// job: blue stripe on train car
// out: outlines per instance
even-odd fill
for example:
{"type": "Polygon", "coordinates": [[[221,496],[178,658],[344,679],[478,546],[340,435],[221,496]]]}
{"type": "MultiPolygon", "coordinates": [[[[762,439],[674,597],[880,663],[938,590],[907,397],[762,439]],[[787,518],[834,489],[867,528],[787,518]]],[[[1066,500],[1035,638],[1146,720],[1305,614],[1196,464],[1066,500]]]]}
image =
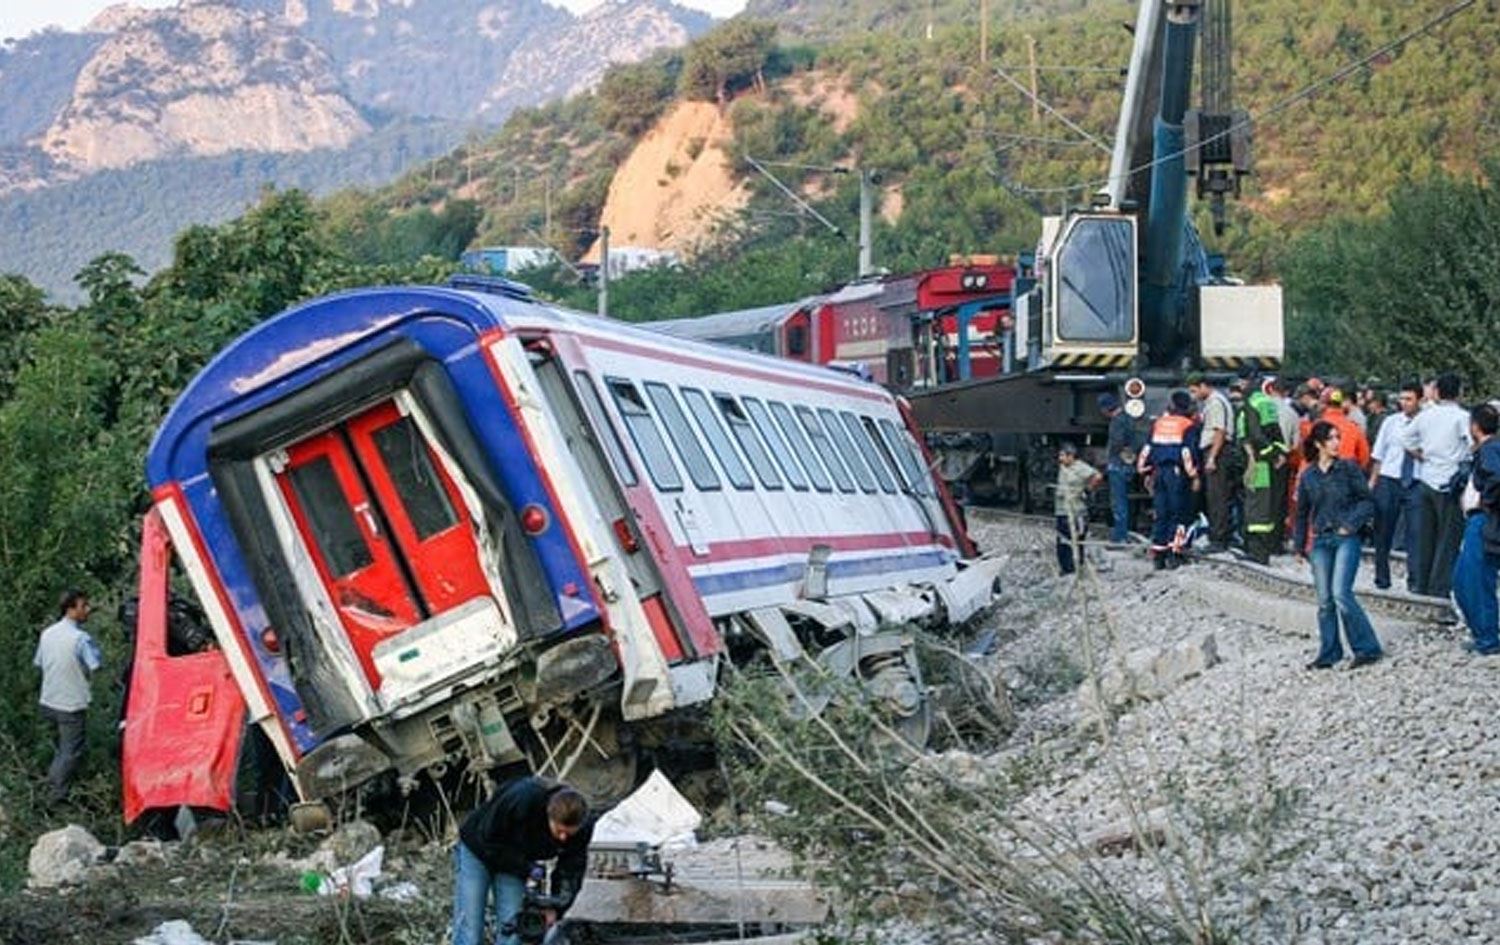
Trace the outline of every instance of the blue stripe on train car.
{"type": "MultiPolygon", "coordinates": [[[[765,567],[693,577],[694,584],[701,595],[708,596],[786,583],[801,579],[806,572],[806,563],[801,561],[765,567]]],[[[941,567],[953,560],[950,552],[935,550],[921,553],[848,560],[831,560],[827,567],[829,580],[836,580],[930,567],[941,567]]]]}

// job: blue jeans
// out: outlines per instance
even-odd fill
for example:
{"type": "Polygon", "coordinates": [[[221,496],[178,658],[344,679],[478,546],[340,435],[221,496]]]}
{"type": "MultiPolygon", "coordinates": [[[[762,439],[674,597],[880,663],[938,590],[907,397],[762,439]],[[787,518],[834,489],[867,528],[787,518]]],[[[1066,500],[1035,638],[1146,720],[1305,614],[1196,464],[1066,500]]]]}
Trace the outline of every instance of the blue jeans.
{"type": "Polygon", "coordinates": [[[1390,555],[1399,523],[1403,520],[1402,511],[1406,498],[1405,492],[1399,481],[1393,477],[1380,476],[1372,493],[1376,510],[1374,544],[1375,584],[1381,588],[1387,588],[1391,585],[1390,555]]]}
{"type": "Polygon", "coordinates": [[[1129,514],[1129,490],[1135,471],[1130,467],[1112,464],[1107,467],[1112,516],[1112,527],[1110,537],[1111,542],[1118,544],[1126,542],[1128,538],[1129,514]]]}
{"type": "Polygon", "coordinates": [[[453,945],[482,945],[486,902],[492,891],[494,901],[495,945],[519,945],[516,935],[505,935],[500,931],[520,913],[526,882],[520,877],[504,873],[493,873],[460,841],[454,848],[455,877],[454,884],[454,903],[451,938],[453,945]]]}
{"type": "Polygon", "coordinates": [[[1485,554],[1483,532],[1486,516],[1482,514],[1473,514],[1468,517],[1459,555],[1453,573],[1453,593],[1473,637],[1475,648],[1483,653],[1500,652],[1500,605],[1497,601],[1497,573],[1500,569],[1500,557],[1485,554]]]}
{"type": "Polygon", "coordinates": [[[1316,662],[1327,664],[1337,663],[1343,656],[1338,627],[1341,621],[1350,648],[1355,656],[1374,657],[1381,655],[1382,649],[1366,614],[1353,593],[1353,587],[1361,556],[1361,540],[1357,535],[1345,536],[1326,534],[1315,537],[1310,557],[1318,601],[1318,619],[1320,647],[1316,662]]]}

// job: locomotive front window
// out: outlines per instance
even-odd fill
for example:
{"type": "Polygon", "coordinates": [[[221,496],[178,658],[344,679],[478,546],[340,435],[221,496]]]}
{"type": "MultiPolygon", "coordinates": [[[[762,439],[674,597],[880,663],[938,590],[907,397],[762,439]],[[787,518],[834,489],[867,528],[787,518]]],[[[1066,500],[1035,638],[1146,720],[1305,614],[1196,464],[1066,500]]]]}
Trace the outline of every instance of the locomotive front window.
{"type": "Polygon", "coordinates": [[[877,447],[871,440],[872,431],[867,429],[853,413],[845,411],[840,414],[850,436],[874,473],[882,490],[887,493],[896,493],[896,485],[892,475],[892,470],[888,468],[877,447]]]}
{"type": "Polygon", "coordinates": [[[769,490],[779,490],[784,487],[781,475],[767,448],[740,404],[730,395],[719,393],[713,396],[732,434],[748,458],[763,486],[769,490]]]}
{"type": "Polygon", "coordinates": [[[754,425],[768,444],[786,475],[794,490],[805,492],[808,488],[808,483],[787,441],[773,422],[764,405],[754,398],[745,397],[743,403],[754,425]]]}
{"type": "Polygon", "coordinates": [[[405,417],[376,431],[372,437],[419,540],[425,540],[456,525],[459,521],[426,447],[410,418],[405,417]]]}
{"type": "Polygon", "coordinates": [[[728,479],[735,488],[745,491],[754,487],[748,472],[702,391],[685,387],[680,392],[694,418],[724,470],[728,479]]]}
{"type": "Polygon", "coordinates": [[[679,491],[683,489],[683,481],[672,459],[665,441],[641,395],[631,381],[609,378],[606,383],[652,480],[658,488],[664,491],[679,491]]]}
{"type": "Polygon", "coordinates": [[[598,431],[595,435],[602,442],[611,463],[625,486],[637,486],[638,478],[626,455],[616,427],[610,420],[591,376],[586,371],[576,371],[575,376],[577,388],[593,429],[598,431]]]}
{"type": "Polygon", "coordinates": [[[837,446],[844,461],[864,492],[871,493],[877,491],[874,478],[867,467],[833,411],[826,408],[819,408],[818,415],[837,446]]]}
{"type": "Polygon", "coordinates": [[[330,460],[325,456],[319,456],[290,470],[290,480],[300,505],[306,514],[312,536],[333,578],[341,578],[374,564],[374,558],[361,532],[330,460]]]}
{"type": "Polygon", "coordinates": [[[659,382],[647,382],[644,387],[687,469],[690,478],[700,490],[708,491],[721,489],[721,483],[704,450],[671,390],[659,382]]]}
{"type": "Polygon", "coordinates": [[[768,403],[777,424],[810,477],[813,487],[819,492],[831,492],[832,483],[813,452],[811,447],[788,407],[780,402],[772,401],[768,403]]]}
{"type": "Polygon", "coordinates": [[[1057,333],[1060,340],[1079,342],[1127,343],[1135,337],[1135,251],[1134,228],[1128,219],[1084,218],[1070,230],[1057,261],[1057,333]]]}
{"type": "Polygon", "coordinates": [[[840,491],[848,493],[855,492],[854,483],[839,456],[828,434],[823,428],[817,417],[808,407],[798,405],[795,409],[797,416],[815,449],[831,473],[840,491]]]}

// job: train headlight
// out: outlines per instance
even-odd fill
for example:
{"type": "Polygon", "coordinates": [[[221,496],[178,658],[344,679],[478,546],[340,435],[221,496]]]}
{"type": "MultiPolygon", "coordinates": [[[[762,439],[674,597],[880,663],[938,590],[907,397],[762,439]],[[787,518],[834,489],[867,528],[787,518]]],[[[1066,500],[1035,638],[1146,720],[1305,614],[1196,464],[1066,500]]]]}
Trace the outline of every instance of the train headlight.
{"type": "Polygon", "coordinates": [[[1140,399],[1144,397],[1146,390],[1145,382],[1140,377],[1132,377],[1126,381],[1123,388],[1126,398],[1131,399],[1140,399]]]}
{"type": "Polygon", "coordinates": [[[1131,398],[1124,403],[1124,408],[1125,414],[1133,419],[1138,419],[1144,416],[1146,412],[1146,406],[1144,400],[1139,398],[1131,398]]]}

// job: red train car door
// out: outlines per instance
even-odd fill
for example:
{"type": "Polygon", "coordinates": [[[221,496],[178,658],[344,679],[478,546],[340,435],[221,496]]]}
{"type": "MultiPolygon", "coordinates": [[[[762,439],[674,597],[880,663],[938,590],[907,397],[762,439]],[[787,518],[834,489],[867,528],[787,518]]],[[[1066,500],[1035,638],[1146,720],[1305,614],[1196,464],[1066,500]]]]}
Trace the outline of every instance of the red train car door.
{"type": "Polygon", "coordinates": [[[457,488],[426,443],[414,421],[388,401],[290,447],[277,481],[372,688],[379,690],[382,682],[373,651],[382,642],[474,598],[490,594],[468,516],[457,488]]]}

